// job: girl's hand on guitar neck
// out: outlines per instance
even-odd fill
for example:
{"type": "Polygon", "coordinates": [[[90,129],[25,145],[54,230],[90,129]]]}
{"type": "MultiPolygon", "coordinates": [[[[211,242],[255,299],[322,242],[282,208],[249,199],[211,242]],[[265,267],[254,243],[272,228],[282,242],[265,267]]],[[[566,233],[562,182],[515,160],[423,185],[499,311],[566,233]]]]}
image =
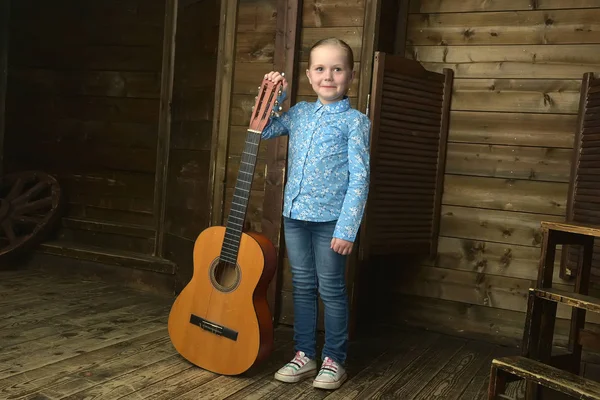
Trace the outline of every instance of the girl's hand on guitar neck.
{"type": "Polygon", "coordinates": [[[266,74],[264,78],[274,82],[275,83],[282,81],[282,91],[284,95],[284,99],[287,91],[288,83],[284,75],[285,74],[280,73],[276,71],[272,71],[267,74],[266,74]]]}

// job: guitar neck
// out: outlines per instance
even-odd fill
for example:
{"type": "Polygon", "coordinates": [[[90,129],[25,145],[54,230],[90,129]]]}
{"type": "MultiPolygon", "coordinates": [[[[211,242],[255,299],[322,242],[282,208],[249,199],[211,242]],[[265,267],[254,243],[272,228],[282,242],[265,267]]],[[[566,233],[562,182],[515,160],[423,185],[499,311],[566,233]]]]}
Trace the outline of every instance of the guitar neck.
{"type": "Polygon", "coordinates": [[[224,261],[231,263],[236,263],[241,236],[243,230],[251,189],[257,158],[262,133],[248,128],[243,154],[242,152],[238,175],[232,200],[230,212],[227,221],[224,241],[220,258],[224,261]]]}

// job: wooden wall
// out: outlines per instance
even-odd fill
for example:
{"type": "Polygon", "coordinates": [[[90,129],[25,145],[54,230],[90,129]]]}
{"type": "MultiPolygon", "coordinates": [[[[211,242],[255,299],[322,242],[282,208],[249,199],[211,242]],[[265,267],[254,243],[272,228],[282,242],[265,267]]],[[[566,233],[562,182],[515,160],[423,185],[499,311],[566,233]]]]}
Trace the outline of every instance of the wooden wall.
{"type": "Polygon", "coordinates": [[[6,97],[8,50],[8,38],[9,28],[8,24],[10,12],[10,5],[9,0],[0,0],[0,176],[2,173],[4,137],[5,119],[5,101],[6,97]]]}
{"type": "Polygon", "coordinates": [[[4,153],[7,171],[40,169],[57,175],[68,197],[69,205],[61,236],[65,241],[149,254],[153,251],[155,220],[153,214],[158,118],[165,5],[165,0],[124,0],[93,1],[63,0],[56,1],[20,0],[11,2],[6,138],[4,153]]]}
{"type": "MultiPolygon", "coordinates": [[[[251,109],[254,104],[256,94],[264,75],[273,69],[276,25],[277,19],[277,2],[273,0],[240,0],[238,4],[238,13],[231,101],[231,109],[227,150],[226,174],[224,178],[224,202],[222,222],[225,222],[229,212],[235,186],[250,117],[251,109]]],[[[262,141],[260,145],[253,183],[247,213],[247,221],[250,225],[251,230],[261,231],[261,223],[264,195],[266,159],[266,142],[262,141]]]]}
{"type": "MultiPolygon", "coordinates": [[[[539,225],[542,220],[564,220],[580,83],[584,72],[600,70],[600,2],[596,0],[524,0],[494,1],[412,0],[408,24],[406,56],[420,61],[427,69],[438,71],[445,67],[455,69],[455,76],[438,255],[434,260],[393,265],[397,276],[392,297],[399,310],[396,316],[399,320],[461,332],[500,335],[517,344],[522,334],[527,290],[536,278],[541,236],[539,225]]],[[[558,286],[571,284],[555,277],[558,286]]],[[[562,317],[567,316],[565,309],[559,309],[562,317]]]]}
{"type": "MultiPolygon", "coordinates": [[[[219,29],[220,2],[216,0],[114,0],[92,1],[60,0],[56,1],[20,0],[12,2],[9,31],[10,43],[6,117],[5,164],[8,172],[39,168],[57,176],[66,193],[68,208],[54,240],[45,242],[40,252],[112,265],[122,279],[136,281],[146,271],[163,275],[148,278],[158,280],[172,292],[173,274],[177,274],[179,289],[192,277],[192,246],[200,232],[209,225],[210,207],[209,175],[219,29]]],[[[60,259],[46,262],[60,264],[60,259]]],[[[97,272],[103,267],[93,264],[97,272]]]]}
{"type": "Polygon", "coordinates": [[[174,60],[174,74],[168,168],[166,179],[166,202],[165,227],[167,234],[165,244],[165,256],[178,264],[179,285],[187,283],[192,275],[193,268],[192,255],[194,242],[202,230],[209,226],[209,173],[211,158],[211,144],[217,64],[217,49],[219,41],[219,22],[220,0],[191,1],[179,1],[174,60]]]}

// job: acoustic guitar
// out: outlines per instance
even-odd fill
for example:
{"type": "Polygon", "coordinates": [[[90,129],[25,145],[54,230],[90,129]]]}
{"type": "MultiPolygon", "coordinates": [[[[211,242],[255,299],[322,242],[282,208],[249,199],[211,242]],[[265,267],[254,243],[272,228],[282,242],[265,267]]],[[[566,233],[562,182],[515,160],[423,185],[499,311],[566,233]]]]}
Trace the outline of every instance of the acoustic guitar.
{"type": "Polygon", "coordinates": [[[273,326],[271,314],[266,298],[267,290],[276,270],[276,254],[274,246],[264,235],[254,232],[243,232],[246,213],[262,131],[273,113],[277,95],[281,93],[281,82],[275,83],[263,79],[253,108],[230,211],[226,226],[212,226],[201,232],[196,241],[193,252],[194,269],[192,278],[176,299],[169,314],[168,325],[169,336],[175,348],[185,359],[202,368],[222,375],[236,375],[244,372],[270,355],[273,347],[273,326]]]}

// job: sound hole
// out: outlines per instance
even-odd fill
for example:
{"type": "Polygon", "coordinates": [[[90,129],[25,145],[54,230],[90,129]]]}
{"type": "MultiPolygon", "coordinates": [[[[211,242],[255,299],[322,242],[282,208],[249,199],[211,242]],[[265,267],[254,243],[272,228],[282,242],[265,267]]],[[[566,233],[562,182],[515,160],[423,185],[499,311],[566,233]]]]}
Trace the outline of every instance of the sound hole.
{"type": "Polygon", "coordinates": [[[238,265],[216,259],[210,270],[210,276],[212,284],[219,290],[225,292],[229,292],[236,289],[240,282],[240,276],[241,272],[238,265]]]}

